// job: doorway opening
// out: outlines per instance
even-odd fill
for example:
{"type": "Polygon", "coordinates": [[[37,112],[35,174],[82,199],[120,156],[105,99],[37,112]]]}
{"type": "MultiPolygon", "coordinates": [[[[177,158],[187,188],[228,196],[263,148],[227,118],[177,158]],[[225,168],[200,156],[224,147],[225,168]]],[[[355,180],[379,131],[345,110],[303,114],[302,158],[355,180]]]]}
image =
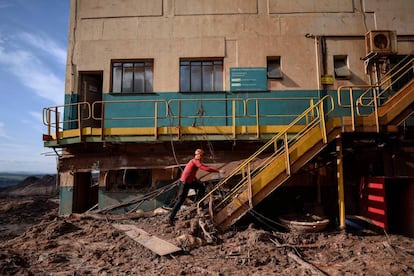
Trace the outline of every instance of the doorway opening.
{"type": "Polygon", "coordinates": [[[102,106],[100,102],[102,99],[103,71],[94,71],[92,72],[79,72],[79,85],[80,101],[88,103],[89,107],[86,104],[81,106],[81,121],[82,127],[101,127],[101,120],[94,120],[93,117],[97,118],[101,118],[102,106]]]}

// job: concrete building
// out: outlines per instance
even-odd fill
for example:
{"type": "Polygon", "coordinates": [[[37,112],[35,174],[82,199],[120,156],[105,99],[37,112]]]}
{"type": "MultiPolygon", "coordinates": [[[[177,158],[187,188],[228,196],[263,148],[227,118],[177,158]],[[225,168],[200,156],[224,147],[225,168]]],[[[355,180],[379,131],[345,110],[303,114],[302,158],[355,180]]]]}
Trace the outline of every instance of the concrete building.
{"type": "MultiPolygon", "coordinates": [[[[194,149],[203,148],[208,154],[207,164],[225,169],[227,178],[219,186],[242,187],[232,195],[242,204],[227,201],[217,208],[216,223],[227,227],[254,207],[260,209],[277,208],[276,215],[317,205],[333,220],[344,226],[345,214],[362,214],[358,193],[360,182],[370,176],[396,178],[413,176],[411,114],[413,109],[412,94],[412,55],[414,48],[414,2],[409,0],[379,1],[323,0],[319,1],[297,0],[71,0],[68,53],[64,106],[44,108],[44,117],[48,130],[44,136],[45,146],[59,149],[60,213],[83,212],[96,206],[101,209],[125,201],[173,182],[180,175],[180,169],[192,156],[194,149]]],[[[139,208],[149,209],[166,204],[174,197],[170,195],[145,201],[139,208]]],[[[387,226],[384,220],[376,219],[379,225],[387,226]]],[[[407,188],[414,195],[411,181],[407,188]]],[[[203,180],[212,180],[208,174],[203,180]]]]}

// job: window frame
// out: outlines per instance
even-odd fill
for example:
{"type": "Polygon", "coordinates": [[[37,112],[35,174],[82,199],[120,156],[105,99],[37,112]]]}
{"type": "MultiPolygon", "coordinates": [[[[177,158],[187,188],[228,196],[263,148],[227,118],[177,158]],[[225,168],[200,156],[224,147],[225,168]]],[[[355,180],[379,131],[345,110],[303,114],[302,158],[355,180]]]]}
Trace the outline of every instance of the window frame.
{"type": "Polygon", "coordinates": [[[131,60],[111,60],[111,93],[120,95],[127,94],[141,94],[154,93],[153,87],[154,63],[154,59],[135,59],[131,60]],[[124,87],[126,81],[125,68],[131,68],[132,78],[129,80],[131,85],[131,90],[127,91],[124,87]],[[139,79],[142,79],[142,84],[143,90],[136,90],[136,86],[139,79]],[[117,73],[120,74],[118,87],[119,85],[119,90],[115,88],[116,83],[116,79],[115,74],[117,73]],[[143,68],[142,74],[143,78],[136,76],[139,68],[143,68]],[[121,68],[116,72],[116,68],[121,68]],[[146,75],[149,74],[149,77],[146,75]]]}
{"type": "Polygon", "coordinates": [[[192,93],[215,92],[223,92],[224,90],[223,82],[224,76],[223,77],[224,69],[224,58],[180,58],[179,65],[179,92],[184,93],[192,93]],[[204,81],[206,78],[206,74],[211,76],[210,82],[204,81]],[[193,79],[197,78],[196,73],[200,79],[199,83],[193,79]],[[188,76],[184,77],[184,70],[188,76]]]}

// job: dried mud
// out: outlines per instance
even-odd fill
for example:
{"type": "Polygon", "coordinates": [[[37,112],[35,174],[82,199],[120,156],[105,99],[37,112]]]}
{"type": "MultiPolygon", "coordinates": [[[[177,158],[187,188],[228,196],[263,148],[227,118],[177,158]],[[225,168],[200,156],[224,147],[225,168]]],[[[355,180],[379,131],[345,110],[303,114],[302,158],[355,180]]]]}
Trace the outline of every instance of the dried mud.
{"type": "Polygon", "coordinates": [[[60,218],[57,214],[57,198],[0,198],[0,275],[7,275],[414,275],[414,246],[412,238],[365,230],[361,232],[329,231],[318,233],[292,233],[263,230],[252,225],[243,229],[231,229],[224,233],[213,232],[213,228],[206,226],[207,231],[211,236],[211,240],[200,227],[199,220],[193,207],[180,212],[179,219],[173,227],[166,224],[166,213],[162,210],[158,212],[137,213],[126,215],[75,215],[60,218]],[[182,248],[181,252],[160,256],[130,238],[123,232],[113,227],[113,223],[133,224],[151,234],[182,248]]]}

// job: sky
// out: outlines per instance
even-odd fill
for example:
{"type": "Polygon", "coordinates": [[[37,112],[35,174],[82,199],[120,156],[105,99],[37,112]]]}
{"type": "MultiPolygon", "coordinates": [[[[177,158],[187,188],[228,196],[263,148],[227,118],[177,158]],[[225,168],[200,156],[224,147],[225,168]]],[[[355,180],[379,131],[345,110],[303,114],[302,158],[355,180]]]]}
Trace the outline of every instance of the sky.
{"type": "Polygon", "coordinates": [[[52,149],[43,147],[42,135],[48,131],[42,122],[42,108],[64,104],[64,89],[66,54],[68,35],[70,0],[0,0],[0,94],[2,98],[0,102],[0,172],[56,173],[56,156],[52,149]]]}

